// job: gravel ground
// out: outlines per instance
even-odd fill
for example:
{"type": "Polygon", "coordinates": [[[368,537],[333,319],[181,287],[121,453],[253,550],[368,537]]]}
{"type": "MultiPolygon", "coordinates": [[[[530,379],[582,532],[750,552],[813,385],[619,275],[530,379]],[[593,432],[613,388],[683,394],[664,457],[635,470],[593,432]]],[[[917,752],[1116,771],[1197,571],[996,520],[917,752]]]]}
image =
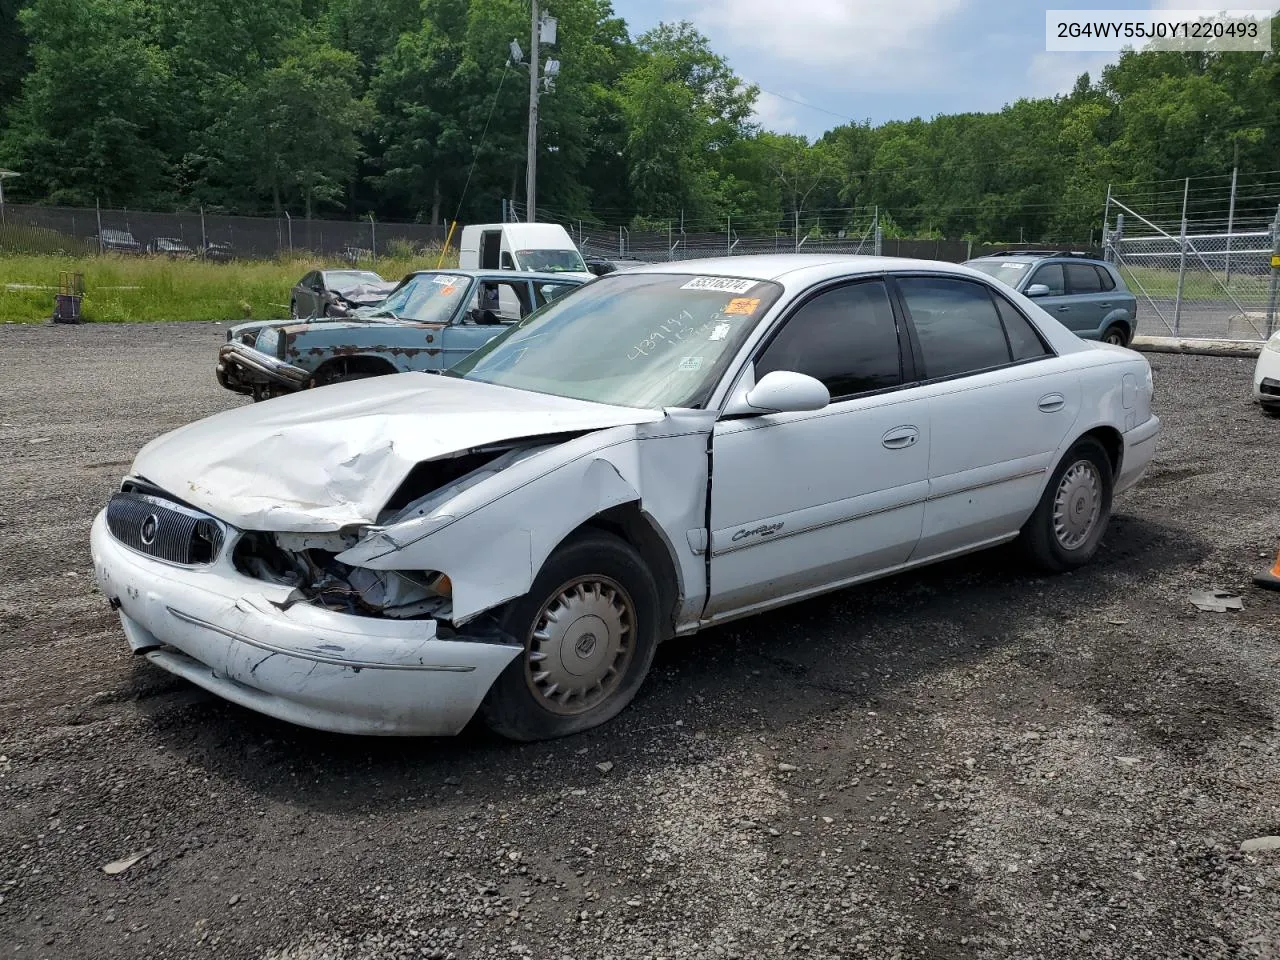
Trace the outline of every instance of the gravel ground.
{"type": "Polygon", "coordinates": [[[996,957],[1280,957],[1280,852],[1240,853],[1242,840],[1280,833],[1280,654],[1275,627],[1280,597],[1249,585],[1278,541],[1273,422],[1246,400],[1251,361],[1156,355],[1157,406],[1167,425],[1156,465],[1142,488],[1124,497],[1097,564],[1074,575],[1047,579],[1024,572],[1011,551],[997,552],[830,596],[665,647],[638,701],[606,728],[560,742],[514,747],[475,731],[451,741],[357,739],[302,731],[224,703],[130,656],[116,621],[91,583],[87,526],[144,440],[238,401],[215,386],[211,368],[222,327],[161,325],[0,328],[5,403],[0,423],[0,650],[7,668],[0,689],[0,958],[237,957],[289,960],[413,958],[996,957]],[[1186,595],[1213,586],[1244,594],[1242,612],[1198,613],[1186,595]],[[143,855],[113,876],[103,865],[143,855]]]}

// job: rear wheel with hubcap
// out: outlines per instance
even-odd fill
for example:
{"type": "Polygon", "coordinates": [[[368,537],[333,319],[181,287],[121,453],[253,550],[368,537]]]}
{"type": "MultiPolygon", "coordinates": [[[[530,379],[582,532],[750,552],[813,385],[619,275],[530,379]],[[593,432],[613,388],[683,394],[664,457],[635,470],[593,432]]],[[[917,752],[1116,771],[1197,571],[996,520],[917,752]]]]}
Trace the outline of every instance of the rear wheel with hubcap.
{"type": "Polygon", "coordinates": [[[639,553],[628,543],[604,531],[589,530],[575,536],[549,556],[528,594],[509,603],[502,616],[502,628],[524,644],[524,650],[493,684],[480,710],[490,729],[510,739],[525,741],[555,738],[588,729],[610,720],[632,700],[649,669],[658,642],[659,603],[657,585],[639,553]]]}
{"type": "Polygon", "coordinates": [[[1102,338],[1103,342],[1110,344],[1121,346],[1127,346],[1129,342],[1129,336],[1128,331],[1123,324],[1116,323],[1109,326],[1104,332],[1102,338]]]}
{"type": "Polygon", "coordinates": [[[1072,446],[1053,473],[1036,509],[1022,530],[1022,544],[1032,560],[1047,571],[1061,572],[1081,566],[1093,559],[1111,516],[1113,481],[1113,468],[1105,448],[1093,437],[1084,437],[1072,446]]]}

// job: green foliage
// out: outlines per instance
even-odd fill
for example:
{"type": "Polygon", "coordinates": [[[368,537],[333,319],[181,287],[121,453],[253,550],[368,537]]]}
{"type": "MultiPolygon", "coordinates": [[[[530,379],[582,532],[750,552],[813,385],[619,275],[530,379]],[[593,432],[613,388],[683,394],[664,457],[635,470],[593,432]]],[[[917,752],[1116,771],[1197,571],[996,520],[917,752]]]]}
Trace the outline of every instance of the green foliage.
{"type": "MultiPolygon", "coordinates": [[[[239,213],[346,214],[434,222],[496,219],[501,197],[523,198],[528,67],[506,63],[510,39],[530,47],[526,0],[0,0],[0,164],[23,172],[9,187],[11,199],[156,208],[196,207],[239,213]]],[[[887,236],[963,236],[1033,241],[1083,240],[1096,231],[1108,184],[1222,174],[1237,162],[1243,173],[1272,170],[1280,150],[1280,62],[1275,53],[1126,52],[1097,79],[1084,74],[1064,97],[1018,100],[997,112],[839,126],[816,141],[759,130],[752,120],[758,89],[744,82],[689,22],[665,23],[633,39],[607,0],[542,0],[559,22],[559,44],[542,55],[560,60],[560,76],[540,103],[539,206],[566,217],[610,224],[685,224],[689,231],[720,230],[727,217],[740,232],[862,233],[877,208],[887,236]]]]}

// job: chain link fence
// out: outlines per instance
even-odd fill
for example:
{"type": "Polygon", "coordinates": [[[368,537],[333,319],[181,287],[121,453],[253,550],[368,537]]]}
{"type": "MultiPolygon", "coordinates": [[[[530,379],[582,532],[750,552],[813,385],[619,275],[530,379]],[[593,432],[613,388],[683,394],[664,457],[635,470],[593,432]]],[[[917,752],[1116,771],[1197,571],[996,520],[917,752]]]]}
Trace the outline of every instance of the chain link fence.
{"type": "Polygon", "coordinates": [[[1234,176],[1229,195],[1218,197],[1214,183],[1193,188],[1191,180],[1177,182],[1182,216],[1167,201],[1162,208],[1157,196],[1144,204],[1140,198],[1109,197],[1105,255],[1114,262],[1138,301],[1137,334],[1255,342],[1265,340],[1280,327],[1276,300],[1280,258],[1280,190],[1256,192],[1240,205],[1234,176]]]}
{"type": "MultiPolygon", "coordinates": [[[[870,255],[957,262],[1013,249],[1042,246],[1023,242],[981,243],[965,239],[884,237],[877,211],[861,217],[855,214],[848,225],[834,233],[822,232],[812,223],[809,230],[802,229],[762,231],[744,226],[735,226],[732,218],[726,218],[723,228],[715,232],[685,230],[674,219],[665,230],[636,230],[623,226],[602,226],[539,208],[538,221],[563,224],[585,256],[657,262],[739,255],[787,253],[813,253],[851,255],[870,255]]],[[[503,201],[503,218],[515,222],[524,221],[527,207],[518,201],[503,201]]],[[[1100,256],[1103,250],[1089,243],[1064,245],[1100,256]]]]}
{"type": "Polygon", "coordinates": [[[446,227],[420,224],[387,223],[370,220],[346,221],[313,219],[244,217],[201,213],[162,213],[107,209],[5,204],[0,215],[0,254],[62,254],[82,257],[95,254],[193,256],[218,261],[237,259],[268,260],[287,255],[309,253],[355,263],[369,261],[409,247],[416,249],[443,246],[447,235],[446,227]]]}

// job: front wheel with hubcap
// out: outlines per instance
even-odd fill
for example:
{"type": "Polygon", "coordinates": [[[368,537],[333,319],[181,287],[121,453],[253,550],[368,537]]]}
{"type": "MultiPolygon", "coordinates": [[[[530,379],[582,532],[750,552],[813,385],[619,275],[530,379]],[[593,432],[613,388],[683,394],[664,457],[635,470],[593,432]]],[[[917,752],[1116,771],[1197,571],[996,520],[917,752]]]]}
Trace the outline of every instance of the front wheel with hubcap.
{"type": "Polygon", "coordinates": [[[591,530],[574,536],[548,558],[528,594],[509,603],[502,616],[502,629],[523,643],[523,651],[494,682],[480,709],[487,726],[502,736],[521,741],[548,739],[580,732],[608,721],[631,701],[649,670],[659,637],[659,600],[657,586],[641,556],[629,543],[602,531],[591,530]]]}
{"type": "Polygon", "coordinates": [[[1051,572],[1061,572],[1082,566],[1094,557],[1112,514],[1113,469],[1109,456],[1100,442],[1091,437],[1084,437],[1073,445],[1054,471],[1036,509],[1022,530],[1022,543],[1030,558],[1039,566],[1051,572]]]}

